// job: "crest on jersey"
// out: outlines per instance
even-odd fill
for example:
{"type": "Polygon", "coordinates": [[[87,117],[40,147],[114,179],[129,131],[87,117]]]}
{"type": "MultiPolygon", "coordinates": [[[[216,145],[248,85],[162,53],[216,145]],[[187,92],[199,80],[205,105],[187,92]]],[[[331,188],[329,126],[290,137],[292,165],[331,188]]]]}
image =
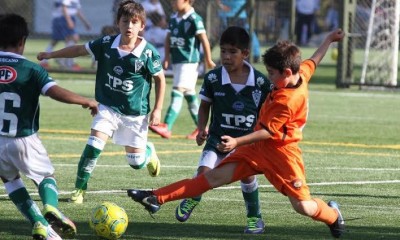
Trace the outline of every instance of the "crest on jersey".
{"type": "Polygon", "coordinates": [[[254,90],[252,93],[253,100],[256,106],[258,107],[259,105],[262,93],[261,91],[257,89],[258,90],[254,90]]]}
{"type": "Polygon", "coordinates": [[[134,63],[135,67],[135,72],[138,72],[144,65],[143,61],[141,60],[135,60],[135,65],[134,63]]]}
{"type": "Polygon", "coordinates": [[[17,78],[17,71],[13,68],[9,66],[0,66],[0,84],[7,84],[12,82],[16,80],[17,78]]]}

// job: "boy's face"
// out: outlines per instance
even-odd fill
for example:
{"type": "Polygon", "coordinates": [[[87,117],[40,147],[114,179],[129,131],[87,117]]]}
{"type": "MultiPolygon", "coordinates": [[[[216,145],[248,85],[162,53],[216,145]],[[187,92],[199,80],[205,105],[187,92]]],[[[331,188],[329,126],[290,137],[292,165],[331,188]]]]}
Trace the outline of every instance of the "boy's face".
{"type": "Polygon", "coordinates": [[[120,32],[123,37],[130,37],[128,38],[136,37],[140,34],[138,33],[144,29],[144,25],[142,21],[139,18],[135,17],[132,18],[128,16],[122,16],[117,24],[120,32]]]}
{"type": "Polygon", "coordinates": [[[266,68],[268,75],[269,80],[274,84],[275,88],[279,89],[282,88],[286,87],[288,83],[288,79],[285,74],[285,71],[282,73],[278,70],[274,68],[267,66],[266,67],[266,68]]]}
{"type": "Polygon", "coordinates": [[[243,65],[243,61],[249,56],[249,51],[248,49],[242,50],[232,45],[228,44],[224,44],[220,45],[220,56],[222,65],[223,65],[228,72],[230,72],[238,69],[243,65]]]}
{"type": "Polygon", "coordinates": [[[190,4],[188,0],[171,0],[171,4],[174,11],[178,11],[178,12],[183,10],[186,6],[188,4],[190,4]]]}

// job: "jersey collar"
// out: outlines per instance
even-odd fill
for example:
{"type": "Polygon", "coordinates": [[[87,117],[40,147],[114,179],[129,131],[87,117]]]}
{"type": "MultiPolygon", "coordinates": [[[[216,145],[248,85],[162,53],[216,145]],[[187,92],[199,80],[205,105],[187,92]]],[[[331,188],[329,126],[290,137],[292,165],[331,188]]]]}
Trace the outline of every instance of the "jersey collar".
{"type": "MultiPolygon", "coordinates": [[[[142,41],[140,43],[136,48],[131,51],[132,54],[137,57],[140,57],[147,43],[147,41],[142,37],[138,36],[142,41]]],[[[114,40],[111,46],[111,48],[119,49],[118,48],[120,42],[121,36],[121,34],[120,33],[114,40]]]]}
{"type": "Polygon", "coordinates": [[[6,57],[6,56],[10,57],[17,58],[25,59],[25,57],[21,55],[11,52],[8,52],[0,51],[0,56],[2,57],[6,57]]]}
{"type": "MultiPolygon", "coordinates": [[[[245,65],[247,65],[250,69],[250,70],[246,84],[246,86],[255,86],[254,75],[254,70],[252,66],[246,61],[243,61],[245,65]]],[[[222,85],[228,84],[232,84],[228,73],[224,67],[222,67],[222,72],[221,76],[222,80],[222,85]]]]}

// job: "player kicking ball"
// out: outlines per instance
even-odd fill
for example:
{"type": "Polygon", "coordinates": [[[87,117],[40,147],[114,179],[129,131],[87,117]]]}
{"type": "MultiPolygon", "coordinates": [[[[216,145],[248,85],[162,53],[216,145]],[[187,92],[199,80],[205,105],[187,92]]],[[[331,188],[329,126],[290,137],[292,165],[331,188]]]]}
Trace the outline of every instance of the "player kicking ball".
{"type": "Polygon", "coordinates": [[[317,198],[312,198],[306,182],[304,165],[299,144],[302,138],[302,131],[306,123],[308,112],[308,84],[318,65],[325,55],[332,42],[343,40],[344,33],[340,28],[328,34],[320,46],[309,59],[302,61],[299,47],[287,41],[281,41],[266,51],[263,57],[263,62],[266,68],[269,78],[275,86],[274,90],[269,94],[260,111],[260,115],[253,133],[235,138],[228,136],[222,136],[221,141],[217,147],[220,152],[227,152],[237,149],[229,155],[215,168],[195,178],[182,180],[152,191],[145,191],[132,189],[127,191],[128,195],[135,201],[140,203],[151,213],[157,212],[164,203],[175,200],[197,196],[211,189],[240,180],[248,176],[259,174],[263,174],[276,189],[288,198],[295,211],[303,215],[324,223],[328,226],[333,237],[338,238],[345,232],[345,223],[337,203],[333,201],[326,203],[322,200],[317,198]]]}

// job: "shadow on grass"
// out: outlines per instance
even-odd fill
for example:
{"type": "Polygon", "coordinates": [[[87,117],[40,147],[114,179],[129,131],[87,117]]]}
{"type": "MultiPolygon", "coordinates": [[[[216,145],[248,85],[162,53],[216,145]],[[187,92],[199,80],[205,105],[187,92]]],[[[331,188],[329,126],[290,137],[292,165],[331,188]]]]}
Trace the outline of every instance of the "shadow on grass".
{"type": "MultiPolygon", "coordinates": [[[[267,225],[266,233],[259,235],[247,235],[243,234],[241,229],[236,226],[205,224],[177,223],[145,222],[130,222],[127,231],[121,239],[152,240],[175,239],[173,240],[184,239],[233,239],[254,240],[277,239],[281,240],[304,239],[332,239],[329,232],[328,228],[318,223],[314,224],[305,228],[297,226],[283,226],[267,225]]],[[[397,227],[353,226],[349,225],[342,239],[386,239],[391,240],[400,239],[400,234],[397,227]]],[[[4,240],[15,239],[31,239],[31,228],[29,222],[21,218],[21,220],[15,220],[11,222],[6,219],[0,219],[0,239],[4,240]]],[[[75,238],[84,240],[98,239],[93,233],[86,222],[77,222],[78,234],[75,238]]]]}

